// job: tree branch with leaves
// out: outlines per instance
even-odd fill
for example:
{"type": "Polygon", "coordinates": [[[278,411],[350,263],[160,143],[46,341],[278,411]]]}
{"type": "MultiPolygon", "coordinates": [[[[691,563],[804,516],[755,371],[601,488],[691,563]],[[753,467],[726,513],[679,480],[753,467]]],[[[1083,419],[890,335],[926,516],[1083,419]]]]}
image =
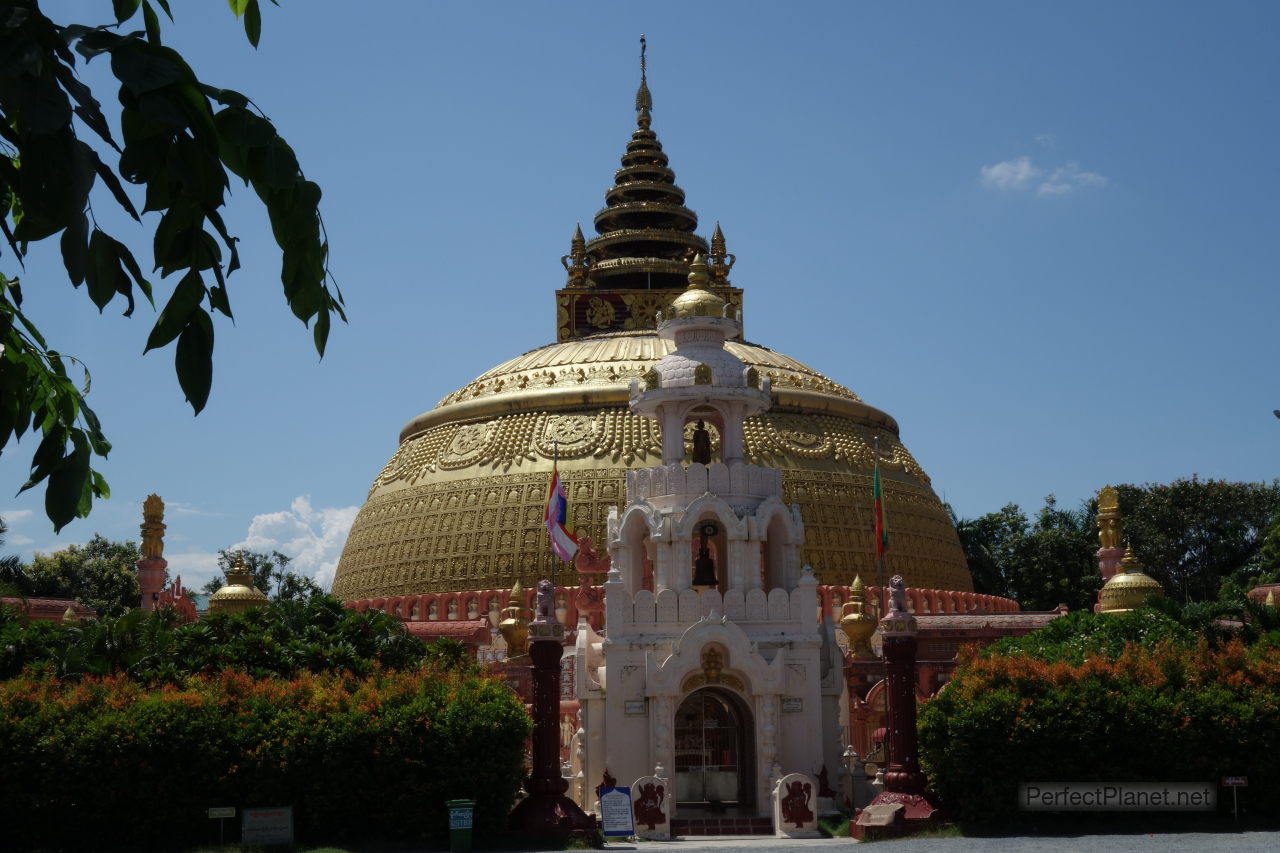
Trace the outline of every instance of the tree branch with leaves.
{"type": "MultiPolygon", "coordinates": [[[[174,344],[175,372],[184,395],[197,415],[206,405],[212,384],[216,314],[233,318],[227,279],[239,266],[236,240],[221,215],[232,175],[252,187],[265,208],[282,257],[281,282],[289,309],[312,330],[314,346],[322,357],[334,317],[345,321],[342,296],[328,272],[328,245],[319,211],[321,188],[305,178],[291,147],[246,95],[204,83],[178,52],[162,43],[161,13],[173,22],[169,0],[113,0],[111,21],[98,25],[56,23],[43,14],[38,0],[0,2],[0,231],[19,268],[32,245],[57,238],[68,279],[102,311],[119,296],[131,316],[138,296],[154,306],[158,294],[129,247],[101,227],[93,204],[106,202],[140,223],[147,214],[158,214],[152,235],[152,272],[176,280],[147,338],[145,352],[174,344]],[[77,77],[77,54],[85,63],[103,57],[119,85],[114,127],[93,91],[77,77]],[[141,189],[144,202],[139,210],[126,185],[141,189]],[[126,31],[125,26],[141,16],[143,30],[126,31]],[[110,166],[99,151],[119,158],[110,166]]],[[[45,509],[56,530],[89,513],[94,499],[110,497],[108,483],[92,466],[93,456],[106,457],[111,446],[85,398],[91,388],[88,367],[50,344],[24,310],[20,277],[12,267],[0,280],[0,453],[28,433],[40,436],[23,490],[45,484],[45,509]]],[[[259,0],[230,0],[231,11],[243,20],[247,39],[256,47],[262,30],[259,0]]]]}

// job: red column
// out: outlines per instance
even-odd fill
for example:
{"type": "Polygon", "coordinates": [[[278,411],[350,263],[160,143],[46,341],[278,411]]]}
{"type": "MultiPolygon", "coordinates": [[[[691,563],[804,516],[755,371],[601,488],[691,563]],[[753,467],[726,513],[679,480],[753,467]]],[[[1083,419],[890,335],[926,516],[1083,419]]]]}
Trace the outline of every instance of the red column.
{"type": "Polygon", "coordinates": [[[512,812],[509,820],[511,828],[535,836],[563,838],[595,832],[596,821],[563,794],[569,785],[560,772],[560,712],[561,658],[563,653],[564,629],[555,618],[554,591],[546,580],[539,583],[538,594],[550,600],[539,602],[538,617],[529,623],[529,656],[531,661],[533,734],[531,738],[532,756],[532,772],[523,785],[528,795],[512,812]]]}

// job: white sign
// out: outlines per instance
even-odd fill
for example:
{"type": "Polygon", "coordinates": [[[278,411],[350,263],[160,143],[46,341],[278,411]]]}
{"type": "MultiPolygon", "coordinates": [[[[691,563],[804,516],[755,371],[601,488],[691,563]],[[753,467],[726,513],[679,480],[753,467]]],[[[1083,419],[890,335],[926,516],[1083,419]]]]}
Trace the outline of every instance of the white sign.
{"type": "Polygon", "coordinates": [[[210,807],[207,811],[207,817],[211,819],[220,818],[233,818],[236,814],[236,807],[210,807]]]}
{"type": "Polygon", "coordinates": [[[1247,787],[1248,785],[1247,777],[1241,776],[1227,776],[1222,778],[1222,787],[1247,787]]]}
{"type": "Polygon", "coordinates": [[[292,845],[294,840],[292,807],[275,807],[273,808],[246,808],[242,814],[242,843],[267,845],[276,844],[292,845]]]}
{"type": "Polygon", "coordinates": [[[602,788],[600,792],[600,803],[602,830],[606,837],[627,837],[635,835],[630,787],[615,787],[613,788],[602,788]]]}

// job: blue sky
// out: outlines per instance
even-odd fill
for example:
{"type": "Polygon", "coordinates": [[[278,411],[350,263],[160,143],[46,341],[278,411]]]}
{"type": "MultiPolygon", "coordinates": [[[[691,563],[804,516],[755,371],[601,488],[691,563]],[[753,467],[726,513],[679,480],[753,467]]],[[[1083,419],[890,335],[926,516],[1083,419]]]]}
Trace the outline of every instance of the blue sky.
{"type": "MultiPolygon", "coordinates": [[[[575,223],[589,226],[632,128],[639,33],[647,33],[655,127],[706,236],[719,220],[737,258],[733,282],[744,289],[747,338],[803,360],[899,419],[903,440],[961,515],[978,515],[1014,501],[1033,512],[1047,493],[1072,506],[1108,482],[1165,482],[1184,475],[1257,481],[1280,475],[1276,327],[1278,311],[1280,7],[1273,3],[644,3],[346,3],[290,0],[265,10],[261,49],[251,50],[222,2],[172,4],[179,17],[167,35],[208,82],[249,93],[293,145],[308,176],[320,183],[334,270],[352,321],[335,329],[323,362],[280,296],[277,255],[252,193],[238,186],[228,215],[246,266],[230,279],[236,322],[218,326],[213,397],[194,419],[172,374],[172,349],[140,355],[155,313],[99,315],[46,251],[21,272],[28,309],[57,348],[83,358],[93,371],[92,402],[115,446],[103,469],[114,496],[55,537],[36,493],[16,496],[35,444],[11,445],[0,459],[0,513],[10,525],[8,552],[27,556],[103,535],[136,539],[142,498],[155,491],[169,503],[167,557],[189,586],[206,578],[220,547],[278,548],[326,580],[368,486],[394,450],[400,426],[491,366],[554,338],[553,295],[575,223]]],[[[47,4],[55,21],[100,22],[107,2],[47,4]]],[[[146,254],[147,231],[121,222],[116,233],[146,254]]]]}

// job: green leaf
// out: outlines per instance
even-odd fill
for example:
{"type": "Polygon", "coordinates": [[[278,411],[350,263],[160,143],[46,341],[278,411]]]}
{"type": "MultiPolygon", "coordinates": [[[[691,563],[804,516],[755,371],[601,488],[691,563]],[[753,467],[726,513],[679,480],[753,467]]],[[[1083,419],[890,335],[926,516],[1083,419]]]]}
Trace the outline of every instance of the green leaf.
{"type": "Polygon", "coordinates": [[[159,45],[161,42],[159,18],[151,4],[148,0],[143,7],[145,25],[147,34],[148,41],[154,45],[159,45]]]}
{"type": "Polygon", "coordinates": [[[92,496],[90,470],[90,449],[87,439],[80,430],[72,430],[71,435],[74,448],[49,475],[45,498],[46,512],[57,532],[73,519],[87,515],[91,506],[92,496]]]}
{"type": "Polygon", "coordinates": [[[77,217],[73,218],[64,231],[60,239],[60,245],[65,267],[74,286],[78,286],[84,282],[89,261],[88,254],[88,220],[82,213],[77,217]]]}
{"type": "Polygon", "coordinates": [[[111,65],[113,73],[134,95],[139,95],[177,82],[180,78],[180,67],[172,61],[147,50],[140,44],[124,42],[111,51],[111,65]]]}
{"type": "Polygon", "coordinates": [[[231,11],[237,18],[241,17],[245,12],[250,0],[228,0],[231,11]]]}
{"type": "Polygon", "coordinates": [[[248,97],[234,90],[217,88],[206,84],[200,84],[199,88],[203,94],[224,105],[240,109],[248,108],[249,102],[248,97]]]}
{"type": "Polygon", "coordinates": [[[136,12],[140,4],[141,0],[112,0],[114,12],[118,23],[123,23],[132,17],[136,12]]]}
{"type": "Polygon", "coordinates": [[[92,259],[92,263],[87,270],[86,280],[89,296],[101,312],[115,295],[118,287],[116,276],[120,269],[115,258],[114,250],[102,232],[95,228],[90,236],[89,249],[92,259]]]}
{"type": "Polygon", "coordinates": [[[261,32],[261,15],[258,0],[248,0],[244,10],[244,22],[246,35],[252,46],[257,47],[259,43],[261,32]]]}
{"type": "Polygon", "coordinates": [[[151,332],[144,352],[165,346],[177,337],[187,326],[193,313],[200,310],[199,306],[206,294],[206,290],[199,272],[189,271],[180,281],[162,312],[151,332]]]}
{"type": "Polygon", "coordinates": [[[277,135],[277,131],[269,121],[243,107],[229,106],[215,114],[214,120],[218,131],[223,140],[245,148],[258,148],[270,144],[277,135]]]}
{"type": "Polygon", "coordinates": [[[212,380],[212,356],[214,344],[214,330],[211,318],[204,310],[198,308],[179,338],[175,356],[175,366],[180,384],[196,415],[202,410],[207,402],[212,380]]]}
{"type": "Polygon", "coordinates": [[[277,136],[266,148],[252,151],[250,155],[250,167],[255,185],[262,184],[266,189],[285,190],[293,188],[299,181],[299,165],[291,147],[281,138],[277,136]]]}

